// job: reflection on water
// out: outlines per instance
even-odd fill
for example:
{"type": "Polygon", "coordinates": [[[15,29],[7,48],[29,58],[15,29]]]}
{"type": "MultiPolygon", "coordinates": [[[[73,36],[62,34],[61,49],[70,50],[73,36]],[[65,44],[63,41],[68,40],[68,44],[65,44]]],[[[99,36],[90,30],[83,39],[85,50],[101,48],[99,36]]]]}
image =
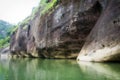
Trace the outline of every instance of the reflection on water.
{"type": "Polygon", "coordinates": [[[32,59],[13,59],[9,60],[0,60],[0,80],[120,80],[119,73],[120,75],[120,66],[119,64],[115,64],[109,63],[110,64],[102,63],[82,63],[76,64],[78,63],[74,60],[50,60],[32,59]]]}
{"type": "MultiPolygon", "coordinates": [[[[4,65],[5,62],[1,61],[0,64],[0,70],[3,70],[1,71],[0,72],[0,80],[6,80],[7,77],[7,80],[78,80],[76,79],[80,78],[79,74],[76,74],[76,72],[78,72],[80,70],[78,65],[74,59],[74,61],[68,60],[48,60],[32,59],[13,59],[9,61],[9,65],[4,65]]],[[[8,63],[7,60],[6,62],[8,63]]]]}
{"type": "Polygon", "coordinates": [[[93,80],[120,80],[120,64],[118,63],[98,63],[84,62],[78,62],[82,73],[84,73],[85,76],[86,74],[86,80],[92,79],[93,80]]]}

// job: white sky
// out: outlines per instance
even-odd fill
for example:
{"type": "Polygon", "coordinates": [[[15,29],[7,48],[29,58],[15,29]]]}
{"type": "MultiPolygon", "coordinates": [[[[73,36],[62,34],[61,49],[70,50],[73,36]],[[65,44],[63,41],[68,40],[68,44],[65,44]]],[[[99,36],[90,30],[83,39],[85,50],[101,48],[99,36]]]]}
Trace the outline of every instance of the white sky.
{"type": "Polygon", "coordinates": [[[31,14],[32,8],[38,5],[40,1],[41,0],[0,0],[0,20],[3,20],[13,24],[16,24],[24,19],[31,14]]]}

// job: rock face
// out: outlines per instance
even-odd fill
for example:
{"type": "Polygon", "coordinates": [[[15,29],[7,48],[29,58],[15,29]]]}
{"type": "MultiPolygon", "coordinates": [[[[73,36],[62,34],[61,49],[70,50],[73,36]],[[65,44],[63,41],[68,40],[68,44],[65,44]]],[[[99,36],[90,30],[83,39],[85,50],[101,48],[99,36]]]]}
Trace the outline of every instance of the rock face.
{"type": "Polygon", "coordinates": [[[59,4],[58,2],[58,6],[54,7],[52,10],[45,14],[41,16],[40,13],[40,9],[36,14],[36,15],[33,20],[32,19],[28,25],[27,31],[22,28],[25,26],[21,25],[19,28],[11,37],[11,44],[10,49],[12,53],[18,56],[29,56],[33,57],[52,58],[76,58],[86,39],[86,38],[95,24],[99,17],[101,13],[101,5],[95,1],[89,1],[71,0],[61,0],[59,4]],[[85,6],[86,5],[88,6],[85,6]]]}
{"type": "Polygon", "coordinates": [[[88,61],[120,61],[120,36],[119,38],[120,32],[120,1],[118,0],[110,0],[107,7],[106,8],[103,13],[102,13],[95,26],[92,30],[88,37],[87,38],[87,39],[77,59],[79,60],[88,61]]]}
{"type": "Polygon", "coordinates": [[[10,46],[10,50],[13,55],[16,55],[20,57],[21,55],[21,57],[25,57],[29,56],[25,54],[27,51],[27,30],[24,30],[22,26],[20,26],[16,32],[15,32],[11,35],[10,46]]]}
{"type": "Polygon", "coordinates": [[[0,59],[6,59],[10,58],[10,51],[9,47],[7,47],[0,50],[0,59]]]}
{"type": "Polygon", "coordinates": [[[30,35],[30,41],[34,41],[33,42],[32,44],[28,44],[28,50],[30,49],[29,47],[31,47],[33,52],[32,54],[40,53],[38,55],[45,58],[76,58],[78,54],[78,53],[83,45],[85,41],[86,37],[89,33],[95,24],[97,20],[100,15],[100,9],[97,9],[98,6],[96,4],[98,3],[94,3],[94,5],[87,6],[85,9],[81,10],[82,9],[80,5],[80,0],[72,0],[70,3],[69,0],[64,1],[62,0],[61,4],[52,11],[51,12],[53,13],[46,13],[45,15],[41,16],[38,15],[31,23],[30,26],[30,32],[29,37],[30,35]],[[91,19],[92,17],[92,21],[91,19]],[[94,14],[95,13],[97,14],[94,14]],[[34,40],[31,40],[32,39],[34,40]],[[35,46],[32,46],[33,45],[35,46]]]}
{"type": "Polygon", "coordinates": [[[3,48],[0,52],[2,54],[10,53],[9,47],[5,47],[7,48],[3,48]]]}
{"type": "MultiPolygon", "coordinates": [[[[101,46],[105,48],[106,50],[108,43],[111,48],[117,45],[119,45],[119,18],[118,19],[119,13],[119,0],[92,0],[59,0],[59,1],[55,7],[51,10],[43,15],[40,15],[40,8],[33,19],[27,25],[27,29],[22,28],[26,25],[21,25],[17,31],[11,36],[11,42],[10,49],[13,54],[18,56],[27,57],[32,57],[51,58],[77,58],[78,54],[82,47],[82,50],[78,58],[79,59],[81,60],[81,56],[87,55],[91,54],[90,51],[95,50],[95,51],[99,50],[101,46]]],[[[92,54],[96,54],[95,52],[92,54]]]]}

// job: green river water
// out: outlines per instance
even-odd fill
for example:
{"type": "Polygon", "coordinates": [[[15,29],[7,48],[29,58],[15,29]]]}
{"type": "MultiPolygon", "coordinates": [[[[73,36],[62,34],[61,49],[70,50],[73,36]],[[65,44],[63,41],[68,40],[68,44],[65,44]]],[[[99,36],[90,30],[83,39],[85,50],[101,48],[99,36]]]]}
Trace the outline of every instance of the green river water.
{"type": "Polygon", "coordinates": [[[77,61],[75,60],[57,60],[35,59],[2,59],[4,60],[0,60],[0,80],[120,80],[120,64],[118,63],[99,63],[81,62],[77,63],[77,61]]]}

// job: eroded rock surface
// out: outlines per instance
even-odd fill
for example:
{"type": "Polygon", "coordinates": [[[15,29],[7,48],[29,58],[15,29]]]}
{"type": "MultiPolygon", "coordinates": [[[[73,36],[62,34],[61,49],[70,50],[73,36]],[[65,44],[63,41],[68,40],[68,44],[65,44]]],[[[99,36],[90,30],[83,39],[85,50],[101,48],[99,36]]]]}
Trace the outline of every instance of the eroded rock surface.
{"type": "Polygon", "coordinates": [[[79,60],[88,61],[119,61],[120,59],[120,36],[119,38],[120,32],[120,1],[118,0],[110,0],[108,4],[108,5],[104,11],[101,15],[95,26],[89,35],[77,59],[79,60]]]}
{"type": "Polygon", "coordinates": [[[18,56],[27,57],[31,57],[52,58],[77,58],[78,54],[82,47],[82,50],[78,58],[80,60],[82,60],[82,56],[93,56],[96,58],[94,61],[103,60],[104,55],[106,55],[106,49],[108,52],[107,54],[112,54],[109,51],[111,50],[114,55],[113,51],[119,50],[119,32],[119,25],[119,13],[120,7],[119,5],[120,1],[118,0],[59,0],[59,1],[54,8],[50,10],[46,13],[44,15],[40,15],[40,8],[38,11],[35,16],[29,23],[25,25],[21,25],[17,31],[11,36],[11,44],[10,49],[13,54],[18,56]],[[103,57],[94,56],[94,54],[97,55],[98,51],[101,50],[101,49],[105,51],[104,53],[100,53],[100,55],[103,54],[103,57]],[[22,28],[25,26],[27,25],[27,29],[22,28]],[[118,46],[116,50],[116,47],[115,49],[113,48],[117,46],[116,45],[118,46]]]}

